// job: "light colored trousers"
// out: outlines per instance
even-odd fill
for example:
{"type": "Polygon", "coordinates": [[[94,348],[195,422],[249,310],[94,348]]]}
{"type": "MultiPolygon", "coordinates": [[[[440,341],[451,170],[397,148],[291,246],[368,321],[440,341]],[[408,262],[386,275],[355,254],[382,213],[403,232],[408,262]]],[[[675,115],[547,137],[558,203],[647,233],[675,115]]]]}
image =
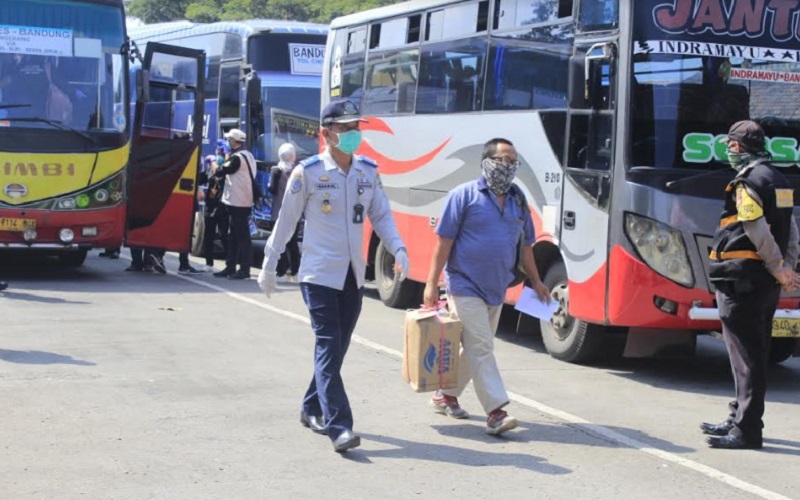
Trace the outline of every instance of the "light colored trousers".
{"type": "Polygon", "coordinates": [[[462,321],[462,347],[459,359],[458,385],[456,389],[442,391],[445,395],[459,397],[471,379],[481,404],[487,414],[496,409],[505,406],[509,400],[494,354],[494,339],[503,306],[488,306],[482,299],[474,297],[448,295],[448,303],[450,310],[462,321]]]}

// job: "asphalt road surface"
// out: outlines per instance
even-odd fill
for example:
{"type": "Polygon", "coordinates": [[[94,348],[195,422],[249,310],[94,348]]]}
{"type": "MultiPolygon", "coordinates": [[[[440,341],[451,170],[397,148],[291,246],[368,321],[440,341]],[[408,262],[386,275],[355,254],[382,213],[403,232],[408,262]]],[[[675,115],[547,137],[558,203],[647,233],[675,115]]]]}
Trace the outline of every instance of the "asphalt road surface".
{"type": "MultiPolygon", "coordinates": [[[[800,499],[800,359],[771,368],[763,451],[729,451],[708,449],[697,426],[702,420],[721,421],[734,388],[723,344],[714,338],[702,338],[695,358],[674,360],[618,360],[597,366],[568,365],[547,356],[540,339],[514,335],[512,315],[506,315],[495,347],[512,402],[508,409],[522,425],[500,439],[484,434],[485,419],[470,388],[461,403],[473,416],[465,421],[434,414],[427,405],[429,394],[415,394],[400,378],[403,312],[384,307],[371,287],[343,371],[363,446],[343,456],[333,452],[330,441],[298,424],[300,401],[311,376],[313,339],[297,284],[284,284],[270,302],[261,295],[254,280],[233,282],[206,275],[186,277],[126,273],[127,260],[108,261],[91,255],[84,267],[70,270],[42,260],[18,262],[0,268],[0,275],[13,286],[0,295],[0,464],[0,499],[371,499],[375,498],[666,499],[800,499]]],[[[177,271],[177,256],[169,255],[167,267],[177,271]]]]}

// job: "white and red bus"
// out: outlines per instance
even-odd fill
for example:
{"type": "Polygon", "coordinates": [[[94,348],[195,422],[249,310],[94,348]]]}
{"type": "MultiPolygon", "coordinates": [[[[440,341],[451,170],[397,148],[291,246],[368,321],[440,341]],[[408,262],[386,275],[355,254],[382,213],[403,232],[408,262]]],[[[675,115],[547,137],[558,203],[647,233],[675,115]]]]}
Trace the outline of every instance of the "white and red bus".
{"type": "MultiPolygon", "coordinates": [[[[539,325],[549,353],[568,362],[592,359],[608,348],[612,337],[627,336],[626,355],[641,356],[678,344],[693,348],[697,333],[720,328],[712,288],[707,278],[708,249],[721,211],[725,185],[734,177],[720,140],[734,121],[747,118],[760,122],[769,136],[770,152],[794,185],[800,182],[798,139],[800,135],[800,5],[790,2],[754,2],[742,0],[416,0],[335,19],[328,35],[322,101],[345,97],[356,101],[370,121],[363,126],[365,141],[359,152],[379,161],[381,175],[412,262],[411,281],[395,282],[391,258],[373,233],[365,244],[382,300],[393,307],[419,305],[435,242],[433,230],[449,189],[478,176],[481,145],[492,137],[506,137],[516,145],[522,165],[517,180],[528,197],[538,234],[534,250],[541,276],[561,305],[553,320],[539,325]]],[[[796,311],[779,311],[773,330],[773,361],[785,360],[795,352],[800,331],[796,311]]],[[[514,303],[522,291],[520,285],[509,289],[506,302],[514,303]]],[[[781,307],[796,309],[797,299],[785,298],[781,307]]],[[[529,321],[520,321],[520,329],[534,328],[529,321]]]]}
{"type": "Polygon", "coordinates": [[[117,247],[123,245],[189,250],[202,134],[204,51],[149,43],[143,59],[136,96],[129,96],[129,63],[141,55],[127,39],[123,0],[0,0],[0,254],[15,252],[57,255],[65,265],[81,265],[90,249],[117,247]],[[177,102],[190,103],[181,122],[175,112],[177,102]],[[194,127],[187,131],[185,114],[194,116],[194,127]],[[128,102],[136,102],[134,115],[128,102]]]}

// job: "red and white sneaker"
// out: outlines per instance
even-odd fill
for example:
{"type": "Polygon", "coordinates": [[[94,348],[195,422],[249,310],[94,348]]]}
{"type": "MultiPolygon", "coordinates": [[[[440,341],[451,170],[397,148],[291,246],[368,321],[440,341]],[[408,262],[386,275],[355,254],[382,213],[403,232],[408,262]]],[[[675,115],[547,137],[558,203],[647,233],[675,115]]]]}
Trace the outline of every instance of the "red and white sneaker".
{"type": "Polygon", "coordinates": [[[510,415],[505,411],[501,409],[496,409],[489,414],[487,418],[487,424],[486,433],[492,435],[499,435],[505,432],[513,429],[518,426],[518,422],[516,418],[510,415]]]}
{"type": "Polygon", "coordinates": [[[457,419],[461,419],[468,418],[469,415],[467,411],[461,408],[456,397],[445,395],[440,391],[437,391],[432,397],[429,403],[436,413],[442,414],[457,419]]]}

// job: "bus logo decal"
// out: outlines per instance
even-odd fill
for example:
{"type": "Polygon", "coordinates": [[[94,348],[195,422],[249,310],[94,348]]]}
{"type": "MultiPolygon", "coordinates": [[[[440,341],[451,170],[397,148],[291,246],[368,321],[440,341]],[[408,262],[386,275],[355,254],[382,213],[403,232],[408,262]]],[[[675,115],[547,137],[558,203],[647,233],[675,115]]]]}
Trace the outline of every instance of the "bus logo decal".
{"type": "Polygon", "coordinates": [[[5,186],[4,192],[9,198],[16,199],[23,198],[28,195],[28,190],[26,186],[22,184],[16,183],[12,183],[5,186]]]}

